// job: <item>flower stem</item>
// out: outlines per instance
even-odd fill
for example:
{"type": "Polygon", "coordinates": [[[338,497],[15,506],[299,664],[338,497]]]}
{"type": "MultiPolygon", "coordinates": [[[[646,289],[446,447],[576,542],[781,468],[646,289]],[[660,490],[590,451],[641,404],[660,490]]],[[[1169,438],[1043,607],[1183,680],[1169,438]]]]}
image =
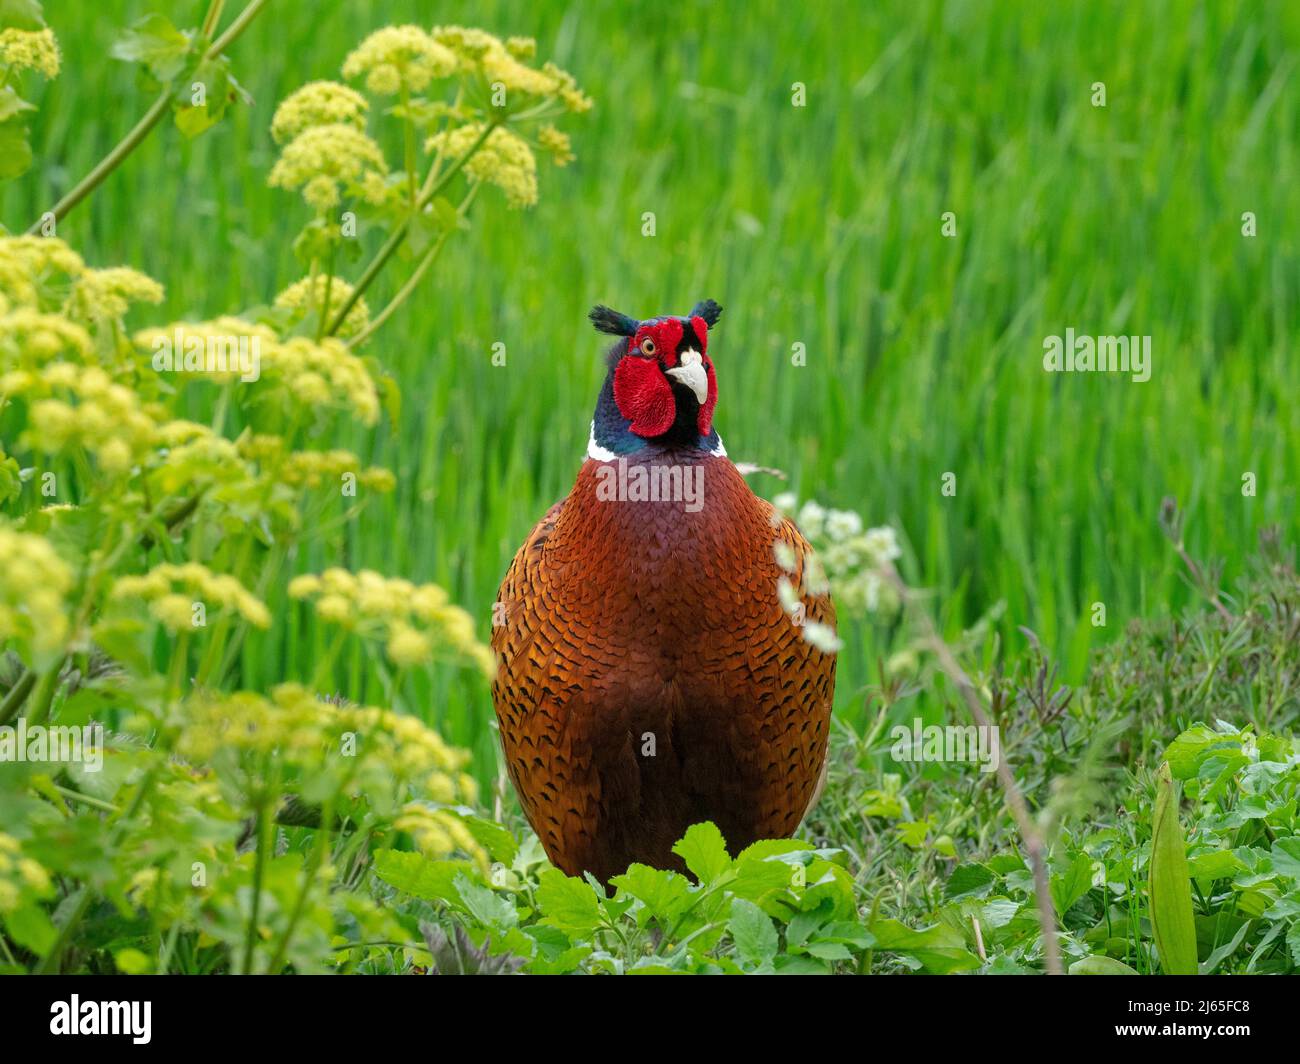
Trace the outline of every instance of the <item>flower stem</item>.
{"type": "MultiPolygon", "coordinates": [[[[351,347],[359,346],[384,324],[389,317],[399,308],[416,288],[453,231],[448,228],[438,238],[424,253],[412,274],[380,313],[370,321],[366,328],[348,342],[351,347]]],[[[475,183],[458,211],[458,215],[463,217],[477,190],[481,186],[475,183]]]]}
{"type": "MultiPolygon", "coordinates": [[[[58,222],[101,184],[107,176],[131,154],[169,111],[172,99],[172,89],[169,84],[160,94],[145,114],[117,145],[49,211],[58,222]]],[[[250,0],[248,5],[208,50],[206,58],[211,59],[220,55],[242,32],[268,0],[250,0]]],[[[225,0],[213,0],[203,24],[205,28],[216,23],[225,0]]],[[[26,234],[34,235],[40,232],[45,216],[44,214],[30,225],[26,234]]]]}
{"type": "Polygon", "coordinates": [[[15,718],[36,683],[36,673],[30,669],[25,669],[12,686],[0,706],[0,725],[5,725],[15,718]]]}
{"type": "MultiPolygon", "coordinates": [[[[358,300],[393,254],[405,240],[410,224],[409,216],[397,226],[369,264],[327,331],[327,335],[335,335],[358,300]]],[[[494,121],[487,123],[473,145],[448,168],[430,188],[423,190],[416,204],[415,211],[422,210],[445,188],[450,181],[478,151],[499,123],[494,121]]]]}

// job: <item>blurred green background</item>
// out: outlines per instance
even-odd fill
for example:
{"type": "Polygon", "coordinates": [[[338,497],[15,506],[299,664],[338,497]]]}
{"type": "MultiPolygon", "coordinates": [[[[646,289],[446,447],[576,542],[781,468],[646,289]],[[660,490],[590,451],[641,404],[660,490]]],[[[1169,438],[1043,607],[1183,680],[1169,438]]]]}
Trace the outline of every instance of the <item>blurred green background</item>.
{"type": "MultiPolygon", "coordinates": [[[[726,307],[712,350],[721,383],[717,423],[734,458],[786,470],[798,492],[900,529],[912,581],[935,589],[946,629],[959,630],[1001,599],[1010,645],[1024,645],[1016,626],[1032,627],[1078,679],[1096,642],[1121,638],[1127,618],[1176,610],[1190,595],[1156,521],[1162,495],[1186,505],[1191,550],[1226,557],[1229,577],[1239,571],[1261,525],[1297,526],[1300,188],[1300,5],[1289,3],[907,3],[349,2],[275,0],[231,50],[235,71],[256,102],[192,143],[167,123],[59,230],[93,265],[132,264],[167,283],[166,305],[135,311],[135,326],[204,317],[265,302],[300,275],[290,242],[307,217],[299,200],[264,183],[276,154],[267,130],[276,102],[306,80],[337,76],[345,54],[384,23],[459,23],[538,38],[540,54],[571,70],[597,106],[566,123],[579,159],[565,171],[544,167],[539,207],[511,213],[493,189],[482,196],[471,228],[370,347],[402,384],[401,422],[337,441],[395,470],[399,489],[294,559],[300,572],[341,563],[444,584],[489,630],[491,601],[515,548],[549,505],[568,490],[583,455],[605,347],[584,319],[597,300],[638,315],[683,311],[707,295],[726,307]],[[1089,334],[1151,334],[1152,379],[1043,373],[1042,338],[1070,329],[1089,334]],[[1107,627],[1088,623],[1093,601],[1107,604],[1107,627]],[[1257,215],[1258,236],[1242,237],[1242,212],[1257,215]],[[1242,497],[1241,476],[1256,473],[1258,497],[1242,497]],[[944,211],[956,212],[957,236],[940,234],[944,211]],[[955,498],[939,492],[947,471],[958,476],[955,498]],[[641,235],[645,211],[656,213],[657,236],[641,235]],[[506,343],[507,366],[490,364],[495,342],[506,343]],[[806,85],[806,107],[791,106],[793,83],[806,85]],[[791,365],[792,344],[806,345],[807,366],[791,365]],[[1105,82],[1107,106],[1091,106],[1096,81],[1105,82]]],[[[205,4],[134,0],[47,0],[46,13],[64,48],[64,74],[45,91],[34,124],[35,170],[4,191],[3,222],[21,229],[101,157],[150,104],[128,67],[105,58],[118,28],[153,9],[195,26],[205,4]]],[[[418,708],[495,773],[489,694],[480,679],[449,672],[420,683],[418,708]]],[[[308,675],[319,636],[279,591],[269,604],[292,622],[246,648],[244,684],[308,675]]],[[[839,711],[855,721],[888,633],[850,621],[840,667],[839,711]]],[[[339,682],[358,701],[381,697],[372,665],[357,650],[339,682]]],[[[377,309],[403,277],[394,270],[370,294],[377,309]]],[[[773,478],[752,479],[760,494],[783,490],[773,478]]]]}

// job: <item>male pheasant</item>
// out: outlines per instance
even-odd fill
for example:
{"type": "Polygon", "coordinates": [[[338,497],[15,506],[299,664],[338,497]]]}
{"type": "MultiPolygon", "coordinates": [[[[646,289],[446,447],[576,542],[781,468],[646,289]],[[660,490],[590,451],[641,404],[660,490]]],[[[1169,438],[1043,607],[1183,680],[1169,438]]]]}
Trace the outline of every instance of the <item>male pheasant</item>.
{"type": "Polygon", "coordinates": [[[682,868],[671,848],[691,824],[711,819],[734,852],[760,838],[791,835],[815,801],[824,778],[836,659],[807,642],[778,597],[778,581],[786,573],[803,603],[803,619],[834,626],[834,609],[828,595],[807,593],[800,580],[811,548],[796,527],[751,492],[711,423],[719,392],[707,342],[722,309],[709,299],[688,315],[637,320],[598,305],[589,316],[598,330],[618,336],[595,411],[587,454],[570,495],[550,509],[517,553],[500,589],[492,645],[500,661],[492,693],[507,767],[523,808],[553,863],[568,874],[592,873],[604,882],[636,861],[662,868],[682,868]],[[793,576],[777,563],[776,543],[785,543],[796,559],[793,576]]]}

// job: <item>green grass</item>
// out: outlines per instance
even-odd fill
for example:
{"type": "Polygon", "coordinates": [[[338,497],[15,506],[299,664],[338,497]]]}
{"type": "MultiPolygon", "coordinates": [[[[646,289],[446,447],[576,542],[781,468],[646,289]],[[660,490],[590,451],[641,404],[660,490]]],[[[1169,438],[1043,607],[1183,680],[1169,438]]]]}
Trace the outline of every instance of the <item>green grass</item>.
{"type": "MultiPolygon", "coordinates": [[[[135,315],[138,326],[261,304],[299,276],[289,243],[305,219],[297,199],[264,185],[275,152],[267,130],[276,102],[305,80],[335,76],[349,48],[379,24],[437,20],[538,37],[541,53],[573,71],[598,106],[572,127],[578,162],[543,174],[542,203],[528,216],[509,212],[492,194],[430,280],[370,346],[403,387],[401,422],[340,441],[397,473],[398,491],[293,560],[302,571],[339,563],[444,583],[487,629],[497,584],[518,543],[576,474],[603,364],[584,312],[599,300],[634,313],[681,312],[706,295],[727,308],[713,347],[722,389],[717,421],[733,457],[787,470],[799,491],[898,527],[908,545],[907,576],[936,590],[950,632],[1004,599],[1006,634],[1025,624],[1062,656],[1067,680],[1082,676],[1090,647],[1119,637],[1128,618],[1176,610],[1189,596],[1155,521],[1161,497],[1174,494],[1188,509],[1189,545],[1238,569],[1263,524],[1297,525],[1300,263],[1297,235],[1300,9],[1288,3],[900,4],[712,4],[464,2],[312,5],[275,0],[231,52],[255,105],[191,144],[165,125],[59,231],[95,265],[130,264],[168,281],[166,305],[135,315]],[[1043,373],[1042,340],[1065,331],[1153,335],[1152,381],[1043,373]],[[1107,603],[1107,628],[1087,623],[1092,602],[1107,603]],[[941,237],[940,214],[956,212],[958,237],[941,237]],[[1257,214],[1259,236],[1241,236],[1241,212],[1257,214]],[[1107,107],[1090,106],[1093,82],[1106,82],[1107,107]],[[1241,496],[1243,472],[1257,474],[1258,497],[1241,496]],[[791,106],[791,83],[807,85],[807,107],[791,106]],[[656,212],[657,236],[641,236],[642,212],[656,212]],[[507,344],[508,366],[491,366],[493,342],[507,344]],[[940,495],[944,472],[957,473],[957,496],[940,495]],[[807,367],[791,366],[793,343],[806,344],[807,367]]],[[[51,0],[46,13],[65,50],[65,73],[45,91],[34,125],[35,171],[6,189],[0,217],[21,229],[103,155],[150,103],[127,67],[104,59],[113,29],[154,8],[181,24],[198,22],[201,5],[109,0],[90,6],[51,0]]],[[[416,701],[453,742],[474,748],[481,775],[496,773],[488,691],[478,679],[441,675],[416,701]]],[[[305,622],[247,647],[242,682],[257,687],[288,674],[308,677],[321,637],[305,622]]],[[[883,633],[851,624],[840,668],[839,712],[856,723],[883,633]]],[[[380,698],[376,670],[357,653],[338,683],[354,699],[380,698]]],[[[392,290],[393,274],[380,281],[372,306],[392,290]]]]}

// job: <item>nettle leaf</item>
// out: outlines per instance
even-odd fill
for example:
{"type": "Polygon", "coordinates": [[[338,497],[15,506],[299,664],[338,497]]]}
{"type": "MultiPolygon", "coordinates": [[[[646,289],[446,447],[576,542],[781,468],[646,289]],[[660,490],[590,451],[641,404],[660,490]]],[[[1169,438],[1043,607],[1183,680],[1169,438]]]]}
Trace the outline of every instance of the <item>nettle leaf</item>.
{"type": "Polygon", "coordinates": [[[110,49],[111,57],[125,61],[142,63],[159,82],[170,82],[185,69],[193,45],[190,37],[180,31],[164,15],[152,13],[142,17],[125,30],[110,49]]]}
{"type": "Polygon", "coordinates": [[[458,816],[474,838],[488,853],[491,859],[508,867],[512,865],[519,849],[518,844],[513,835],[507,828],[493,821],[465,812],[458,811],[458,816]]]}
{"type": "Polygon", "coordinates": [[[1190,881],[1183,833],[1178,818],[1178,796],[1168,763],[1162,763],[1157,779],[1155,808],[1153,814],[1152,847],[1148,880],[1150,917],[1162,969],[1168,974],[1198,974],[1197,950],[1190,881]]]}
{"type": "Polygon", "coordinates": [[[719,829],[710,821],[691,826],[683,838],[673,846],[673,852],[682,858],[688,868],[702,884],[710,883],[730,868],[732,863],[727,851],[725,841],[719,829]]]}
{"type": "Polygon", "coordinates": [[[543,922],[563,931],[572,938],[584,938],[602,925],[603,920],[599,902],[593,887],[583,879],[568,876],[556,869],[548,869],[539,876],[539,885],[536,895],[538,906],[544,914],[543,922]]]}
{"type": "Polygon", "coordinates": [[[1300,966],[1300,920],[1292,923],[1287,933],[1286,940],[1287,946],[1291,953],[1292,961],[1295,965],[1300,966]]]}
{"type": "Polygon", "coordinates": [[[733,939],[738,956],[748,963],[755,965],[770,963],[775,956],[779,946],[779,939],[776,929],[771,920],[757,905],[743,898],[733,898],[730,917],[727,927],[733,939]]]}

